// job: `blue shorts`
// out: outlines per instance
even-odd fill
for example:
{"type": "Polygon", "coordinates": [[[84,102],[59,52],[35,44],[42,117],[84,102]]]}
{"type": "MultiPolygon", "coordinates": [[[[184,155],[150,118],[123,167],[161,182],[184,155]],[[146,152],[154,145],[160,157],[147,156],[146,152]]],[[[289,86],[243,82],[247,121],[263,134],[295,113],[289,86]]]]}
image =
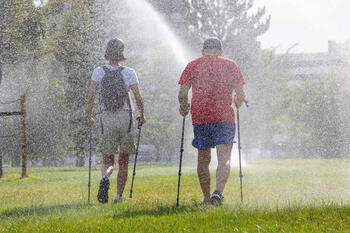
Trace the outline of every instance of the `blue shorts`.
{"type": "Polygon", "coordinates": [[[194,147],[200,150],[204,150],[211,147],[215,148],[216,145],[223,144],[231,144],[235,143],[234,139],[235,135],[235,124],[230,122],[218,122],[216,123],[212,123],[196,125],[193,125],[194,131],[194,138],[192,142],[193,147],[194,147]]]}

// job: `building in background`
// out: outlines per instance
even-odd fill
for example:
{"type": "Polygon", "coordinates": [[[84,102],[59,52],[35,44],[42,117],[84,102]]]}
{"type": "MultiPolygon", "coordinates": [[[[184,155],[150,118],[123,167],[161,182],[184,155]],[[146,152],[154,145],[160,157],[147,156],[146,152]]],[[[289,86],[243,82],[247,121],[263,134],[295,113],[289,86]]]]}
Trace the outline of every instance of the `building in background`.
{"type": "Polygon", "coordinates": [[[350,60],[350,40],[348,40],[344,43],[338,43],[332,40],[328,40],[328,52],[310,53],[292,53],[287,55],[287,59],[291,62],[291,77],[293,80],[316,79],[330,75],[335,69],[341,65],[345,64],[349,64],[350,60]]]}

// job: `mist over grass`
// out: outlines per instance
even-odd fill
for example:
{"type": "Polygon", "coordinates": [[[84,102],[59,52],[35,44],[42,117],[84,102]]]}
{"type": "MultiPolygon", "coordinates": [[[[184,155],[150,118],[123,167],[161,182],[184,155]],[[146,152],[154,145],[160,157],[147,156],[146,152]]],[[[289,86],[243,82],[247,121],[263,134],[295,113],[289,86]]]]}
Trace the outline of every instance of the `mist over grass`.
{"type": "MultiPolygon", "coordinates": [[[[244,204],[240,204],[238,170],[234,167],[224,192],[225,204],[221,207],[208,206],[201,204],[202,196],[194,167],[184,167],[181,185],[180,208],[176,208],[177,174],[177,167],[169,165],[143,164],[137,167],[133,199],[128,199],[121,205],[106,204],[102,205],[97,202],[96,197],[100,176],[100,167],[92,167],[92,205],[87,205],[87,191],[88,171],[87,167],[81,168],[66,167],[56,168],[29,168],[29,178],[19,179],[20,169],[14,168],[5,169],[5,177],[0,182],[0,231],[11,232],[113,232],[117,231],[130,232],[255,232],[274,232],[278,231],[295,232],[346,232],[349,228],[350,204],[350,160],[266,160],[247,165],[243,171],[244,204]]],[[[111,179],[110,199],[113,199],[116,192],[116,176],[114,172],[111,179]]],[[[129,196],[130,176],[123,196],[129,196]]],[[[212,170],[212,191],[215,186],[215,171],[212,170]]]]}

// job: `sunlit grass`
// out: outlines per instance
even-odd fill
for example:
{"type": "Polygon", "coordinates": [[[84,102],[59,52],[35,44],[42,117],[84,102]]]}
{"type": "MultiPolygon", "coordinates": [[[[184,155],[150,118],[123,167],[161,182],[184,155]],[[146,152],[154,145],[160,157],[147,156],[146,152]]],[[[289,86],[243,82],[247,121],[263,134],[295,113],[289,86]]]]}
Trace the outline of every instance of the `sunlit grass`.
{"type": "MultiPolygon", "coordinates": [[[[87,191],[88,169],[67,167],[61,168],[29,168],[29,178],[20,179],[20,169],[4,169],[5,177],[0,180],[0,231],[21,232],[194,232],[350,232],[350,160],[274,160],[256,162],[243,168],[244,205],[240,204],[238,169],[233,169],[230,179],[225,190],[225,204],[221,207],[201,205],[202,197],[194,167],[184,167],[181,187],[180,208],[176,208],[177,166],[147,164],[138,166],[132,199],[127,198],[125,203],[116,205],[110,204],[102,205],[97,202],[96,197],[100,176],[100,167],[93,167],[92,174],[91,204],[87,205],[87,191]]],[[[116,173],[111,180],[110,198],[113,199],[116,192],[116,173]]],[[[130,186],[129,178],[124,196],[128,197],[130,186]]],[[[212,190],[215,186],[215,176],[213,171],[212,182],[212,190]]]]}

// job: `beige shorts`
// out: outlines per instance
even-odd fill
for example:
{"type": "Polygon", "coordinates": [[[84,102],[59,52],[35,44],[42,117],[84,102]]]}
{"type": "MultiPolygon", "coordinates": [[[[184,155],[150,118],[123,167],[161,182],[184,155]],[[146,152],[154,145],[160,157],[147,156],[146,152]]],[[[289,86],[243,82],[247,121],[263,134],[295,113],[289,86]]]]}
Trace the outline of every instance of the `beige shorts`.
{"type": "MultiPolygon", "coordinates": [[[[101,144],[100,148],[103,155],[114,155],[117,153],[123,153],[128,154],[135,153],[135,146],[134,142],[135,130],[135,122],[132,122],[132,126],[129,134],[127,131],[129,126],[130,116],[128,111],[119,111],[115,112],[103,111],[101,114],[101,118],[103,126],[103,131],[101,144]]],[[[134,119],[131,120],[134,121],[134,119]]]]}

